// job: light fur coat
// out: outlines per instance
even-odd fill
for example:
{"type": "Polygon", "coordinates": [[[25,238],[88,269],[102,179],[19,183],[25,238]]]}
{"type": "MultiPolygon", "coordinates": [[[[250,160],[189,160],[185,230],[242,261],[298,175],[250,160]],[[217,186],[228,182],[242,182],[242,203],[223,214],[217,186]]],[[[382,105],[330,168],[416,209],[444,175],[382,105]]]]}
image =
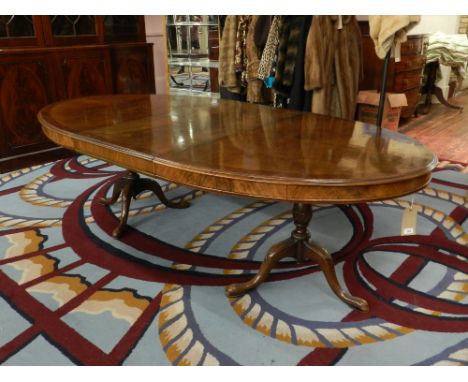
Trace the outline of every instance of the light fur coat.
{"type": "Polygon", "coordinates": [[[383,16],[377,15],[373,16],[369,16],[369,34],[374,42],[376,54],[380,59],[384,59],[387,53],[395,43],[402,43],[406,41],[408,31],[420,22],[420,16],[388,15],[383,16]]]}
{"type": "Polygon", "coordinates": [[[359,82],[362,77],[362,43],[360,30],[355,16],[341,16],[342,28],[339,30],[339,16],[314,16],[308,35],[305,56],[305,91],[313,90],[311,110],[314,113],[354,120],[359,82]]]}

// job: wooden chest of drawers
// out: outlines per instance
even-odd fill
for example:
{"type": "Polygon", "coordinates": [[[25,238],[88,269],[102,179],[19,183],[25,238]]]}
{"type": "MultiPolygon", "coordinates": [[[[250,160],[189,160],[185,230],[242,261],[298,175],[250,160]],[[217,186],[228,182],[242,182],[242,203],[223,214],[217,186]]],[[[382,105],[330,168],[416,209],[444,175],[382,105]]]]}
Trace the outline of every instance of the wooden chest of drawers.
{"type": "MultiPolygon", "coordinates": [[[[401,44],[401,58],[399,62],[395,62],[395,58],[391,58],[388,68],[387,92],[400,93],[405,93],[409,105],[401,110],[401,118],[408,118],[416,113],[421,94],[421,83],[423,71],[425,63],[426,35],[410,35],[405,43],[401,44]]],[[[374,43],[368,34],[363,33],[363,66],[364,78],[360,85],[360,90],[380,90],[383,73],[383,66],[384,60],[378,58],[375,52],[374,43]]]]}

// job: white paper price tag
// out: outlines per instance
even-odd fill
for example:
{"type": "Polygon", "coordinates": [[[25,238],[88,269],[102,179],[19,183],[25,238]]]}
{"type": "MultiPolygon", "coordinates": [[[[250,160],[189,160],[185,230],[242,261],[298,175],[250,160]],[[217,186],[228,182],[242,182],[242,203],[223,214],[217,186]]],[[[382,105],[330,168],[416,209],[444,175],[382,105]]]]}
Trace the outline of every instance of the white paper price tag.
{"type": "Polygon", "coordinates": [[[403,213],[401,224],[401,236],[415,235],[416,233],[417,217],[417,212],[416,208],[413,208],[413,200],[410,207],[405,208],[404,212],[403,213]]]}
{"type": "Polygon", "coordinates": [[[400,62],[401,60],[401,42],[397,41],[399,42],[396,42],[394,52],[394,56],[395,62],[400,62]]]}
{"type": "Polygon", "coordinates": [[[415,233],[413,228],[404,228],[403,231],[403,235],[413,235],[415,233]]]}

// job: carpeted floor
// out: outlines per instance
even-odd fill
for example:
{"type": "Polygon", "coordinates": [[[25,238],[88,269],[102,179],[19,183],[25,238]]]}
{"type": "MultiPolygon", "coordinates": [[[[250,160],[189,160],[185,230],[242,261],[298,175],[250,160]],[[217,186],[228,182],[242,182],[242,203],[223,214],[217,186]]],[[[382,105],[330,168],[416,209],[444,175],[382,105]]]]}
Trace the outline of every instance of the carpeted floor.
{"type": "Polygon", "coordinates": [[[281,263],[270,280],[251,293],[239,299],[227,299],[223,286],[237,280],[246,280],[258,267],[268,247],[289,235],[291,228],[290,205],[209,194],[161,182],[170,199],[188,198],[192,205],[188,210],[165,209],[154,196],[144,194],[133,204],[127,234],[117,241],[110,234],[117,221],[119,205],[107,208],[96,201],[110,191],[112,181],[123,173],[121,169],[84,156],[17,171],[0,177],[0,365],[437,365],[468,364],[468,221],[467,216],[468,166],[443,161],[435,172],[430,186],[414,196],[414,207],[418,210],[417,235],[399,236],[402,212],[412,198],[341,207],[328,205],[315,206],[310,228],[314,239],[332,252],[340,281],[352,294],[366,298],[370,304],[370,312],[366,314],[354,311],[335,297],[314,264],[281,263]]]}

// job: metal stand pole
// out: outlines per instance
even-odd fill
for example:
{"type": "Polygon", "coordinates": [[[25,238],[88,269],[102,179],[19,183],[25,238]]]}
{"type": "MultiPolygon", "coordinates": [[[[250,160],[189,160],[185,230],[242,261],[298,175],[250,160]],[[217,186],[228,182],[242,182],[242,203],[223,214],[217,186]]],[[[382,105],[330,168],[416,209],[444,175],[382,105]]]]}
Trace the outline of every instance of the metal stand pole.
{"type": "Polygon", "coordinates": [[[387,83],[388,71],[388,65],[390,60],[391,50],[390,48],[384,60],[384,63],[382,79],[380,93],[379,106],[377,116],[377,122],[376,124],[379,129],[380,130],[383,117],[383,113],[385,102],[386,87],[387,83]]]}

